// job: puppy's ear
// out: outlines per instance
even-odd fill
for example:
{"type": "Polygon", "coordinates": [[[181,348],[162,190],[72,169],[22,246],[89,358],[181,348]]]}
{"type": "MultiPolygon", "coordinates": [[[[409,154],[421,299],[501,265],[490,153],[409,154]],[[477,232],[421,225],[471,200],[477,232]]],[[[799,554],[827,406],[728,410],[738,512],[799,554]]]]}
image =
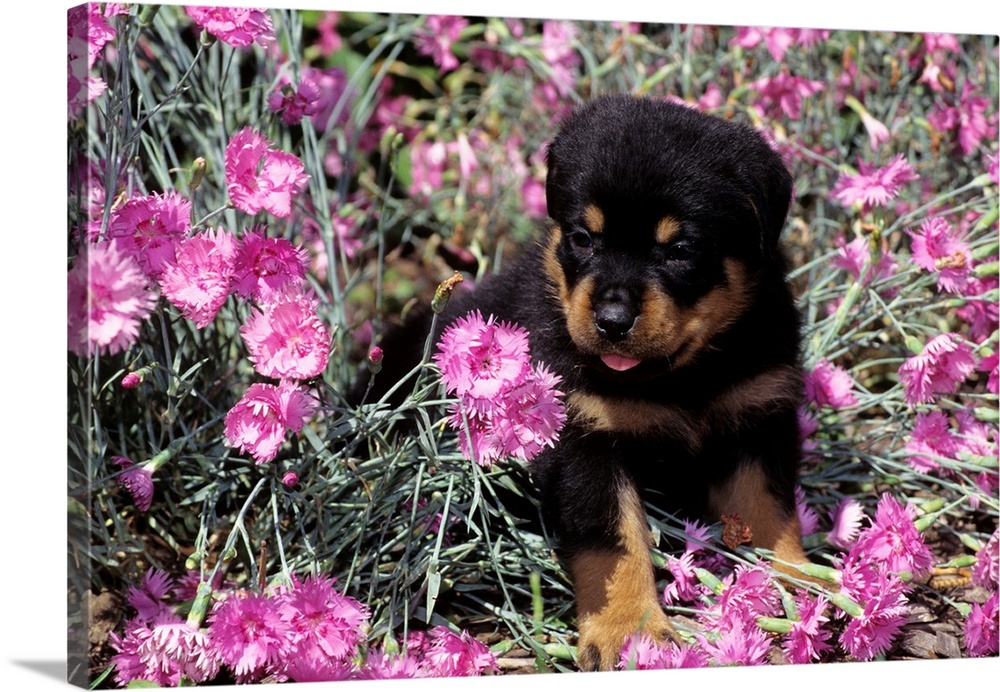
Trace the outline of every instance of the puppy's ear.
{"type": "Polygon", "coordinates": [[[562,189],[564,184],[559,182],[562,172],[562,164],[559,160],[558,146],[559,140],[558,136],[548,144],[546,152],[546,206],[549,217],[553,219],[561,219],[564,206],[562,202],[566,192],[562,189]]]}
{"type": "Polygon", "coordinates": [[[793,182],[790,174],[776,153],[773,160],[762,162],[753,186],[752,202],[760,230],[760,246],[765,261],[773,260],[778,254],[778,243],[791,203],[793,187],[793,182]]]}

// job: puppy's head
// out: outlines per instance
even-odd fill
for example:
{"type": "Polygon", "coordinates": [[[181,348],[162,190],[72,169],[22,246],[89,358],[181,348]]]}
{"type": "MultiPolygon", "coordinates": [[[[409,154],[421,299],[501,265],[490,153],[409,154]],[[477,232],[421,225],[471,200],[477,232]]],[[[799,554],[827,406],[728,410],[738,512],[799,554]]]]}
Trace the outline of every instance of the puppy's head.
{"type": "Polygon", "coordinates": [[[547,204],[554,223],[545,252],[545,267],[555,293],[562,306],[573,341],[598,369],[609,375],[629,371],[638,376],[655,369],[674,368],[693,362],[715,337],[737,322],[754,300],[761,277],[783,271],[777,244],[791,198],[791,179],[778,154],[750,127],[703,114],[683,106],[624,95],[599,97],[570,116],[548,149],[547,204]]]}

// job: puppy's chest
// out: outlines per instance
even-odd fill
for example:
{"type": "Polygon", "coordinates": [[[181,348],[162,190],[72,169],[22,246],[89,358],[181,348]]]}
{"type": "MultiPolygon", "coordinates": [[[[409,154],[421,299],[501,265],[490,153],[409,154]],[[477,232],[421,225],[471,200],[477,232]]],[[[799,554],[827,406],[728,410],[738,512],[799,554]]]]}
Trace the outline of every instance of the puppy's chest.
{"type": "Polygon", "coordinates": [[[778,366],[714,389],[710,393],[702,392],[681,393],[671,397],[636,397],[595,392],[586,388],[576,388],[566,394],[568,425],[583,435],[598,434],[656,449],[658,445],[685,450],[695,457],[704,448],[705,442],[739,434],[755,427],[770,416],[795,411],[801,400],[801,372],[795,366],[778,366]]]}

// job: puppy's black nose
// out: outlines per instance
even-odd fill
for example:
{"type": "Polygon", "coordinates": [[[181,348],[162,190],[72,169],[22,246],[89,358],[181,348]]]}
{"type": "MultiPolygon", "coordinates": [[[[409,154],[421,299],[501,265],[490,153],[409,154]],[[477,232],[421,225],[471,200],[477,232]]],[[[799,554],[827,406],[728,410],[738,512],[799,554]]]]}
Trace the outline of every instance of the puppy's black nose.
{"type": "Polygon", "coordinates": [[[613,289],[606,292],[596,304],[594,310],[595,325],[599,334],[608,341],[617,342],[625,338],[631,330],[637,318],[636,310],[628,294],[623,289],[613,289]]]}

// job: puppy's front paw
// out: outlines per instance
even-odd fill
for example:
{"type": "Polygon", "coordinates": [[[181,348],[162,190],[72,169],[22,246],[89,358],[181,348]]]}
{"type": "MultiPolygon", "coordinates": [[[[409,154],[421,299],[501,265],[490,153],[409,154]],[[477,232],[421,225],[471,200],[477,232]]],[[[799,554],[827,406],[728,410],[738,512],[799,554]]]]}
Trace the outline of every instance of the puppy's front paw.
{"type": "Polygon", "coordinates": [[[677,640],[678,636],[666,615],[656,602],[626,608],[609,609],[589,615],[580,622],[577,664],[582,671],[610,670],[616,667],[620,659],[620,654],[627,637],[641,631],[658,642],[662,642],[669,638],[677,640]]]}

